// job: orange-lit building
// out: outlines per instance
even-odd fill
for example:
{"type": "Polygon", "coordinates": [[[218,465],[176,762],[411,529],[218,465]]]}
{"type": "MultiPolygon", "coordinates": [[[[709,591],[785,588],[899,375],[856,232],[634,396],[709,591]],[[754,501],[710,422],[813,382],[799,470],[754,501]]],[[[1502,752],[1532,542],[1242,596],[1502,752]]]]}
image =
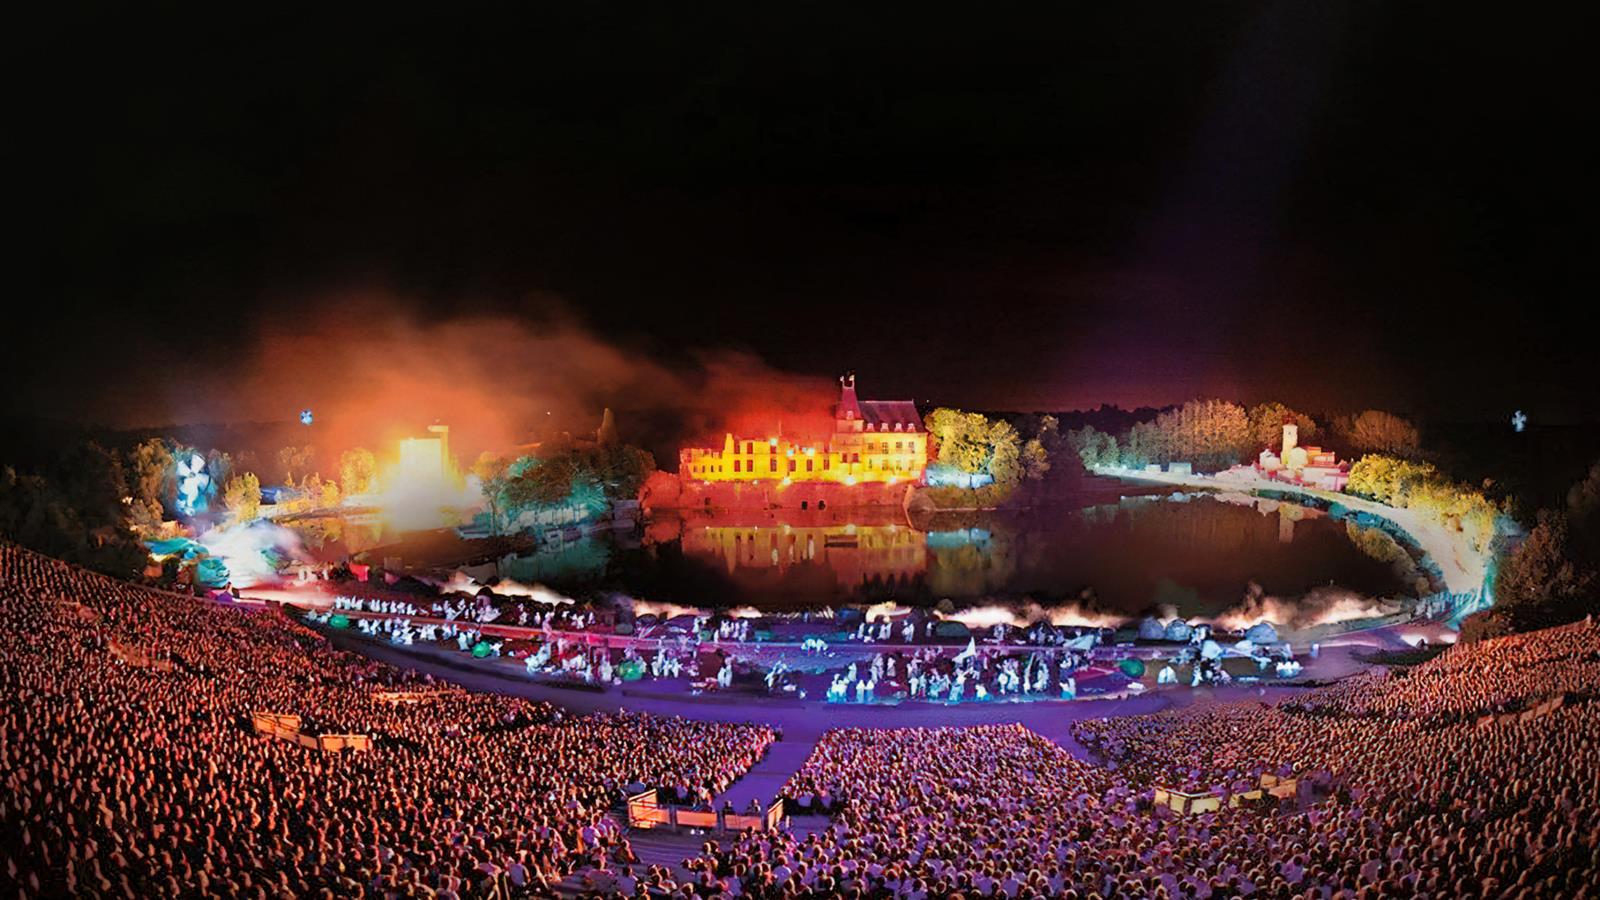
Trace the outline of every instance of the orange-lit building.
{"type": "Polygon", "coordinates": [[[851,485],[872,482],[891,483],[921,481],[927,463],[927,437],[913,401],[857,400],[853,374],[840,378],[841,394],[836,408],[831,433],[822,439],[790,439],[779,433],[757,436],[726,434],[721,447],[681,449],[679,474],[685,481],[716,482],[776,482],[781,485],[799,482],[827,482],[851,485]]]}

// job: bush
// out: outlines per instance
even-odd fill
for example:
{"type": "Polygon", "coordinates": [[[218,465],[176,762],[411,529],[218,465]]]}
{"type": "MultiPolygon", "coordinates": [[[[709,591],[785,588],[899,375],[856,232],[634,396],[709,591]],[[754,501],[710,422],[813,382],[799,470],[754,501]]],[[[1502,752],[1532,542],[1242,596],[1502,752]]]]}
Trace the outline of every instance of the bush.
{"type": "Polygon", "coordinates": [[[1015,493],[1015,486],[991,484],[978,488],[964,488],[952,486],[928,487],[922,488],[919,493],[936,509],[945,509],[990,508],[999,506],[1006,502],[1015,493]]]}

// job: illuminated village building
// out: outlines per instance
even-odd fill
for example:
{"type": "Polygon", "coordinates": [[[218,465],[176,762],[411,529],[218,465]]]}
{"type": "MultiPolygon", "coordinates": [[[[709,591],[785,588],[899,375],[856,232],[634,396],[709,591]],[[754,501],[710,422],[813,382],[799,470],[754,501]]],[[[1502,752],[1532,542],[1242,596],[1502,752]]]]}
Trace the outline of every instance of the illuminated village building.
{"type": "Polygon", "coordinates": [[[927,437],[913,401],[858,400],[852,374],[840,379],[841,393],[834,415],[831,434],[821,440],[791,440],[780,434],[761,436],[739,436],[727,433],[720,448],[686,448],[680,451],[679,475],[685,482],[720,483],[775,483],[781,487],[797,483],[831,483],[844,485],[921,482],[927,465],[927,437]]]}
{"type": "Polygon", "coordinates": [[[1335,453],[1316,446],[1298,446],[1298,427],[1291,421],[1283,424],[1282,453],[1274,453],[1271,448],[1264,449],[1259,456],[1256,468],[1267,477],[1293,484],[1333,491],[1342,491],[1349,480],[1349,463],[1337,460],[1335,453]]]}

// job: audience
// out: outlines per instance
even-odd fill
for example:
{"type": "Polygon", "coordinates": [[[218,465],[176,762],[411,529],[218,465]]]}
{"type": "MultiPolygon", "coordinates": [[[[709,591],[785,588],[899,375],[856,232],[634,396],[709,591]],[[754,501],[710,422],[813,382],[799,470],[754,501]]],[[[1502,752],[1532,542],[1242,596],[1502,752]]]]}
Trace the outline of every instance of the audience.
{"type": "Polygon", "coordinates": [[[1586,623],[1450,652],[1404,677],[1358,679],[1274,707],[1258,702],[1211,705],[1160,714],[1083,722],[1075,729],[1079,741],[1102,757],[1094,765],[1018,725],[965,728],[830,731],[785,789],[795,807],[833,812],[832,825],[801,838],[785,833],[748,834],[688,861],[690,894],[759,896],[1042,897],[1600,897],[1600,710],[1593,701],[1600,686],[1600,629],[1586,623]],[[1219,795],[1221,810],[1184,815],[1152,802],[1157,787],[1219,795]],[[1229,800],[1259,787],[1262,774],[1299,779],[1284,801],[1233,805],[1229,800]],[[1526,706],[1560,693],[1568,703],[1542,716],[1478,724],[1478,714],[1526,706]]]}
{"type": "Polygon", "coordinates": [[[9,896],[88,894],[131,897],[544,896],[569,872],[616,867],[636,859],[610,812],[630,787],[652,786],[703,799],[728,786],[760,758],[775,735],[764,726],[710,723],[627,713],[574,720],[543,704],[497,696],[433,690],[426,681],[342,651],[276,611],[250,611],[130,586],[12,547],[0,547],[0,599],[7,627],[0,629],[0,771],[0,823],[5,859],[0,881],[9,896]],[[326,753],[252,734],[251,711],[299,714],[308,732],[367,733],[375,740],[372,752],[326,753]]]}
{"type": "Polygon", "coordinates": [[[0,703],[0,825],[5,855],[0,884],[9,896],[442,897],[549,896],[574,872],[619,894],[643,897],[1162,897],[1167,898],[1600,897],[1600,628],[1589,622],[1455,649],[1407,672],[1354,678],[1280,702],[1213,703],[1149,715],[1079,722],[1073,731],[1082,756],[1017,724],[956,728],[829,730],[782,792],[794,813],[819,815],[817,827],[743,833],[711,841],[679,867],[642,866],[612,812],[627,792],[649,785],[687,800],[706,801],[754,765],[775,737],[769,728],[627,714],[572,718],[545,704],[453,690],[344,652],[277,612],[244,610],[129,586],[14,548],[0,547],[0,703]],[[325,753],[251,733],[251,711],[299,714],[307,731],[371,734],[372,752],[325,753]],[[1158,788],[1218,796],[1216,812],[1181,813],[1154,801],[1158,788]],[[1264,774],[1295,780],[1285,797],[1254,798],[1264,774]]]}

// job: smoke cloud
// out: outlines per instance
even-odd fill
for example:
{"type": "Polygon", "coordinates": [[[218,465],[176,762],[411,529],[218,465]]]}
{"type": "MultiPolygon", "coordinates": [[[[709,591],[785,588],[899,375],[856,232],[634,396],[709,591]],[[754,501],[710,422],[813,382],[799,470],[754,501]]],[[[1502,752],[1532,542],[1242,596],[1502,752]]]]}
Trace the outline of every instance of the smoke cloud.
{"type": "Polygon", "coordinates": [[[1402,606],[1398,601],[1367,597],[1339,587],[1318,587],[1297,599],[1289,600],[1265,595],[1260,586],[1252,583],[1249,592],[1241,603],[1216,618],[1212,624],[1225,630],[1242,631],[1264,620],[1280,628],[1300,629],[1355,620],[1388,616],[1401,612],[1402,606]]]}
{"type": "Polygon", "coordinates": [[[1128,620],[1125,616],[1097,611],[1075,602],[1046,607],[1032,601],[1020,604],[976,606],[941,615],[942,619],[962,622],[970,628],[980,629],[1002,624],[1018,627],[1026,627],[1040,621],[1047,621],[1058,627],[1117,628],[1128,620]]]}
{"type": "Polygon", "coordinates": [[[763,435],[781,422],[786,431],[800,429],[807,417],[828,416],[834,396],[830,380],[781,372],[744,353],[690,348],[673,364],[595,335],[574,316],[559,310],[534,319],[502,315],[466,315],[440,319],[388,294],[330,297],[309,315],[290,314],[262,325],[237,356],[234,369],[213,374],[207,384],[173,399],[173,414],[182,425],[201,422],[284,422],[288,440],[316,447],[315,467],[329,477],[341,451],[361,445],[383,456],[402,437],[418,435],[433,422],[449,424],[452,452],[464,467],[481,451],[501,451],[562,434],[592,434],[607,406],[616,410],[624,439],[652,446],[662,466],[675,467],[675,459],[662,458],[683,438],[720,438],[723,429],[763,435]],[[313,426],[286,428],[307,407],[315,412],[313,426]]]}

